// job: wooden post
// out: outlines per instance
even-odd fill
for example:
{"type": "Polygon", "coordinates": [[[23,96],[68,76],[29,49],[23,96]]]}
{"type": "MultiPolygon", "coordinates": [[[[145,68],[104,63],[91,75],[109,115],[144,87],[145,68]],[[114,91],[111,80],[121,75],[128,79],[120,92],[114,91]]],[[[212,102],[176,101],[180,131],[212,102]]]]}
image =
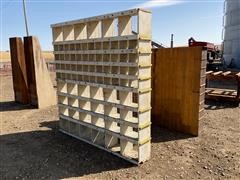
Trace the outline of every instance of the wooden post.
{"type": "Polygon", "coordinates": [[[28,36],[30,37],[24,37],[24,43],[25,59],[27,70],[27,77],[29,90],[30,102],[33,105],[37,106],[38,108],[42,108],[56,104],[56,94],[54,90],[46,64],[41,52],[41,48],[39,42],[37,38],[32,36],[28,36]]]}
{"type": "Polygon", "coordinates": [[[12,68],[13,87],[14,89],[15,101],[24,104],[28,104],[29,102],[28,88],[27,79],[26,65],[25,61],[24,48],[23,43],[21,38],[17,37],[14,37],[9,39],[10,45],[11,60],[12,68]]]}

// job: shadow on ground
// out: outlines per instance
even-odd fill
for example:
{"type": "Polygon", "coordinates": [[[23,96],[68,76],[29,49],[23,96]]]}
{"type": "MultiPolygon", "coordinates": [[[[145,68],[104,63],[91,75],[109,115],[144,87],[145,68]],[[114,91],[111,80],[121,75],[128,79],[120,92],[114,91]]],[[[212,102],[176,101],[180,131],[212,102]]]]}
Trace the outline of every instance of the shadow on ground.
{"type": "Polygon", "coordinates": [[[226,102],[220,101],[206,100],[205,103],[205,109],[210,110],[215,110],[224,109],[231,108],[235,108],[239,106],[239,102],[226,102]]]}
{"type": "Polygon", "coordinates": [[[1,147],[0,159],[2,163],[0,165],[0,171],[2,179],[13,179],[17,178],[38,179],[44,178],[57,179],[83,176],[85,175],[126,168],[133,167],[135,166],[122,159],[110,154],[109,153],[94,147],[64,134],[58,131],[58,121],[53,121],[49,122],[44,122],[39,126],[46,126],[51,129],[40,131],[22,132],[20,133],[3,135],[0,137],[1,147]]]}
{"type": "MultiPolygon", "coordinates": [[[[1,151],[0,158],[3,163],[1,169],[1,174],[3,178],[8,178],[12,179],[17,177],[22,178],[37,179],[44,178],[57,179],[82,176],[86,175],[127,168],[136,166],[128,162],[109,153],[94,147],[64,134],[58,131],[58,121],[45,121],[39,124],[40,127],[44,127],[45,130],[39,131],[24,132],[13,134],[2,135],[0,138],[1,146],[1,151]]],[[[189,136],[180,133],[172,132],[155,126],[152,130],[152,142],[154,143],[189,138],[189,136]]]]}
{"type": "MultiPolygon", "coordinates": [[[[1,179],[13,179],[17,178],[34,179],[58,179],[74,177],[80,177],[86,175],[133,167],[135,166],[128,162],[109,153],[94,147],[64,134],[58,131],[58,121],[44,121],[39,124],[42,130],[25,132],[21,132],[13,134],[5,134],[0,137],[1,148],[0,159],[1,159],[0,168],[1,179]]],[[[193,138],[194,137],[181,133],[172,131],[153,125],[152,128],[152,143],[158,143],[183,139],[193,138]]],[[[0,104],[0,111],[19,110],[32,108],[31,106],[21,105],[14,102],[5,102],[0,104]]],[[[213,102],[213,105],[218,107],[220,105],[213,102]]],[[[231,107],[226,104],[226,108],[231,107]]]]}
{"type": "Polygon", "coordinates": [[[35,107],[31,105],[28,104],[26,105],[21,104],[14,101],[8,101],[6,102],[0,102],[0,112],[9,111],[17,111],[27,109],[34,109],[35,107]]]}
{"type": "Polygon", "coordinates": [[[151,131],[152,143],[158,143],[172,141],[184,139],[195,138],[195,136],[190,135],[179,132],[174,131],[163,128],[153,124],[152,127],[151,131]]]}

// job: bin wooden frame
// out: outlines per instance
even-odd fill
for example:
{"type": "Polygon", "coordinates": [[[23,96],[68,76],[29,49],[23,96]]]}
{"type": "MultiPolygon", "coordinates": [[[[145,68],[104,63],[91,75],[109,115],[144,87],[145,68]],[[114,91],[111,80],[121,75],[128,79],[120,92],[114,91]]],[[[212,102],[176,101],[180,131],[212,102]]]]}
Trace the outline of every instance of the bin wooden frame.
{"type": "Polygon", "coordinates": [[[150,142],[151,138],[150,128],[151,122],[151,12],[140,9],[134,9],[126,11],[61,23],[52,25],[54,50],[57,76],[57,87],[58,101],[60,117],[60,130],[65,133],[97,147],[105,150],[136,164],[146,161],[150,158],[151,150],[151,146],[150,142]],[[134,26],[136,20],[137,27],[134,26]]]}

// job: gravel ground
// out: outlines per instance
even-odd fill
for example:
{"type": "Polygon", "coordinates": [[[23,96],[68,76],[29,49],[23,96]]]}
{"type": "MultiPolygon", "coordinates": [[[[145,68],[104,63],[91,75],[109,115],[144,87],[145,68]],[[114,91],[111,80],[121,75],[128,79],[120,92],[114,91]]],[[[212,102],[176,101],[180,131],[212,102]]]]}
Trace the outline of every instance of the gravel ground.
{"type": "Polygon", "coordinates": [[[87,179],[240,179],[240,108],[222,104],[212,104],[206,105],[206,116],[200,122],[200,133],[199,137],[193,137],[157,127],[152,127],[152,159],[139,166],[135,166],[121,159],[87,144],[63,134],[58,131],[58,112],[55,106],[39,110],[29,106],[20,105],[13,102],[12,78],[10,74],[0,75],[0,76],[0,123],[1,127],[0,148],[0,173],[1,179],[59,179],[70,178],[74,179],[78,178],[87,179]]]}

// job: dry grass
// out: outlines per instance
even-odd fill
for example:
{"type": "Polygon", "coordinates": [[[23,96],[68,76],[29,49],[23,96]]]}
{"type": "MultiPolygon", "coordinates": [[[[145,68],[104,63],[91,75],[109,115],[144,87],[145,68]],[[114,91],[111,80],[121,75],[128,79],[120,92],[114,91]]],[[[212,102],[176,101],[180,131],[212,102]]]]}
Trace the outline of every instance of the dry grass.
{"type": "MultiPolygon", "coordinates": [[[[0,62],[9,62],[10,60],[10,52],[2,52],[1,50],[0,55],[0,62]]],[[[44,56],[45,60],[54,60],[54,56],[52,51],[44,51],[43,54],[43,58],[44,56]]]]}

